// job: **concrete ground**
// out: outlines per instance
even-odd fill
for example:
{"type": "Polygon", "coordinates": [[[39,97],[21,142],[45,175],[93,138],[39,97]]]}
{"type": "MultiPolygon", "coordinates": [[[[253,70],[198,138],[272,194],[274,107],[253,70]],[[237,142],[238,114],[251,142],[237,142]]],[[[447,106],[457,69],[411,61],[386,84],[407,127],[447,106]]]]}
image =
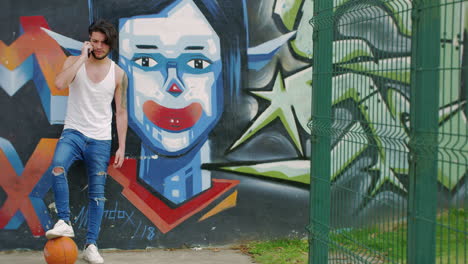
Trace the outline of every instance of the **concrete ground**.
{"type": "MultiPolygon", "coordinates": [[[[206,249],[197,248],[193,249],[182,249],[170,250],[160,249],[138,250],[131,251],[115,250],[100,250],[104,259],[106,264],[186,264],[250,264],[255,263],[250,257],[237,250],[226,248],[214,248],[206,249]]],[[[0,252],[0,263],[31,264],[37,264],[46,263],[42,251],[9,251],[7,252],[0,252]]],[[[87,264],[81,258],[81,252],[75,264],[87,264]]]]}

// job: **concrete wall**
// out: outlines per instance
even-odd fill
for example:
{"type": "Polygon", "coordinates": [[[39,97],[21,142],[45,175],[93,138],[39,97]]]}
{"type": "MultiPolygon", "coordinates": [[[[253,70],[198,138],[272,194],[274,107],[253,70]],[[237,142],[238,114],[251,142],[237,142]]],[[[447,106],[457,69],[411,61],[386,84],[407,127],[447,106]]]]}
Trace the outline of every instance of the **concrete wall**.
{"type": "MultiPolygon", "coordinates": [[[[96,18],[106,18],[119,28],[119,49],[110,55],[129,75],[129,129],[124,167],[120,169],[109,167],[104,218],[99,242],[100,248],[135,248],[221,245],[249,239],[267,239],[281,237],[302,237],[307,236],[310,141],[311,82],[312,72],[312,27],[308,24],[313,12],[313,2],[308,0],[214,1],[157,1],[97,0],[91,1],[47,0],[41,1],[7,0],[0,12],[0,148],[0,250],[19,248],[41,249],[45,242],[44,233],[56,220],[49,165],[62,128],[68,92],[58,91],[53,84],[66,56],[77,54],[81,41],[87,40],[87,25],[96,18]],[[156,102],[167,118],[183,122],[183,117],[191,120],[177,128],[143,110],[145,102],[156,102]],[[196,118],[180,109],[192,105],[190,112],[200,113],[196,118]]],[[[334,139],[332,175],[334,186],[341,185],[369,196],[343,194],[338,187],[333,189],[333,201],[341,203],[332,213],[334,226],[348,226],[364,221],[386,209],[382,202],[400,207],[406,204],[407,162],[396,163],[389,159],[394,154],[380,155],[392,147],[383,145],[369,151],[374,140],[385,136],[377,134],[358,145],[348,140],[346,131],[334,139]]],[[[344,28],[336,34],[336,47],[344,41],[356,48],[334,59],[342,65],[343,73],[334,78],[335,95],[354,88],[351,84],[359,83],[362,89],[393,90],[398,96],[391,98],[375,93],[359,102],[364,104],[373,100],[396,101],[401,105],[408,104],[409,80],[401,77],[409,74],[411,24],[390,12],[388,7],[376,0],[371,7],[396,19],[378,21],[384,26],[397,28],[390,37],[391,41],[381,41],[377,38],[369,39],[357,28],[344,28]],[[383,71],[398,61],[397,74],[374,75],[371,71],[370,62],[383,71]]],[[[69,170],[71,212],[78,245],[84,243],[87,221],[87,183],[84,164],[78,161],[69,170]]],[[[466,183],[466,168],[452,170],[455,181],[441,181],[441,194],[448,203],[464,201],[463,187],[466,183]]],[[[379,118],[391,119],[401,134],[406,138],[405,122],[382,103],[377,115],[364,115],[377,124],[379,118]]],[[[347,120],[355,111],[335,97],[333,114],[347,120]]],[[[458,83],[450,86],[457,94],[441,106],[466,99],[466,88],[458,83]]],[[[449,115],[463,121],[466,128],[466,111],[454,107],[449,115]]],[[[359,122],[339,124],[350,130],[363,129],[359,122]]],[[[399,160],[407,160],[403,144],[395,153],[400,153],[399,160]]],[[[369,25],[370,30],[380,30],[369,25]]]]}

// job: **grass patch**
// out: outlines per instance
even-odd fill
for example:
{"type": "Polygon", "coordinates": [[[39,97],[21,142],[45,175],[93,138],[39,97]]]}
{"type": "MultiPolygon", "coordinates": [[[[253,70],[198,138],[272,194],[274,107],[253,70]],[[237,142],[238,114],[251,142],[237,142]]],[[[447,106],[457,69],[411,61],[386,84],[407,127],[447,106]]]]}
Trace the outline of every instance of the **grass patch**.
{"type": "Polygon", "coordinates": [[[308,257],[308,243],[306,239],[277,239],[279,240],[265,241],[260,242],[258,241],[251,242],[243,246],[242,251],[252,257],[256,263],[267,264],[300,264],[307,263],[308,257]]]}
{"type": "MultiPolygon", "coordinates": [[[[331,243],[329,244],[330,248],[329,259],[341,259],[337,263],[341,261],[359,261],[355,263],[406,263],[407,254],[406,250],[407,244],[407,223],[402,221],[397,223],[384,223],[373,227],[357,229],[350,228],[338,230],[333,230],[330,234],[331,243]]],[[[466,249],[468,245],[468,213],[461,209],[455,209],[438,214],[437,219],[435,251],[437,263],[464,263],[468,261],[466,249]]],[[[252,257],[256,263],[263,264],[306,264],[308,260],[308,241],[304,239],[279,239],[270,241],[254,241],[242,246],[241,250],[252,257]]]]}

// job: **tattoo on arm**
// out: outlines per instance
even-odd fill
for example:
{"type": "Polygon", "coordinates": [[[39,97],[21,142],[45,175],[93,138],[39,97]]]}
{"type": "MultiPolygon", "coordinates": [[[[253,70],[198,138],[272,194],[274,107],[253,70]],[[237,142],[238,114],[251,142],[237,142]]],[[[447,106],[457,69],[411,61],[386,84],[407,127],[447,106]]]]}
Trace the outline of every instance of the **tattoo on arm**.
{"type": "Polygon", "coordinates": [[[127,76],[124,71],[121,83],[121,107],[125,109],[127,108],[127,95],[128,81],[127,76]]]}

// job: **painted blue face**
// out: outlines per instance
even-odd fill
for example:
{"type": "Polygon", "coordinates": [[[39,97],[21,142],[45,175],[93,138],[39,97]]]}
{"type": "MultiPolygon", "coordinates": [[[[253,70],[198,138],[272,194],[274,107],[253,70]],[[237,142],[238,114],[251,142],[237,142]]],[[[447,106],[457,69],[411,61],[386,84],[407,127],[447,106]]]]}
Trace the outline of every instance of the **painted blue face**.
{"type": "Polygon", "coordinates": [[[127,72],[129,79],[128,99],[129,103],[129,123],[132,128],[147,145],[159,153],[167,155],[181,155],[200,141],[206,140],[207,136],[219,119],[222,113],[223,102],[222,85],[222,65],[220,53],[220,42],[218,36],[196,5],[190,0],[184,0],[176,2],[158,14],[133,17],[120,20],[119,46],[120,58],[120,64],[127,72]]]}

